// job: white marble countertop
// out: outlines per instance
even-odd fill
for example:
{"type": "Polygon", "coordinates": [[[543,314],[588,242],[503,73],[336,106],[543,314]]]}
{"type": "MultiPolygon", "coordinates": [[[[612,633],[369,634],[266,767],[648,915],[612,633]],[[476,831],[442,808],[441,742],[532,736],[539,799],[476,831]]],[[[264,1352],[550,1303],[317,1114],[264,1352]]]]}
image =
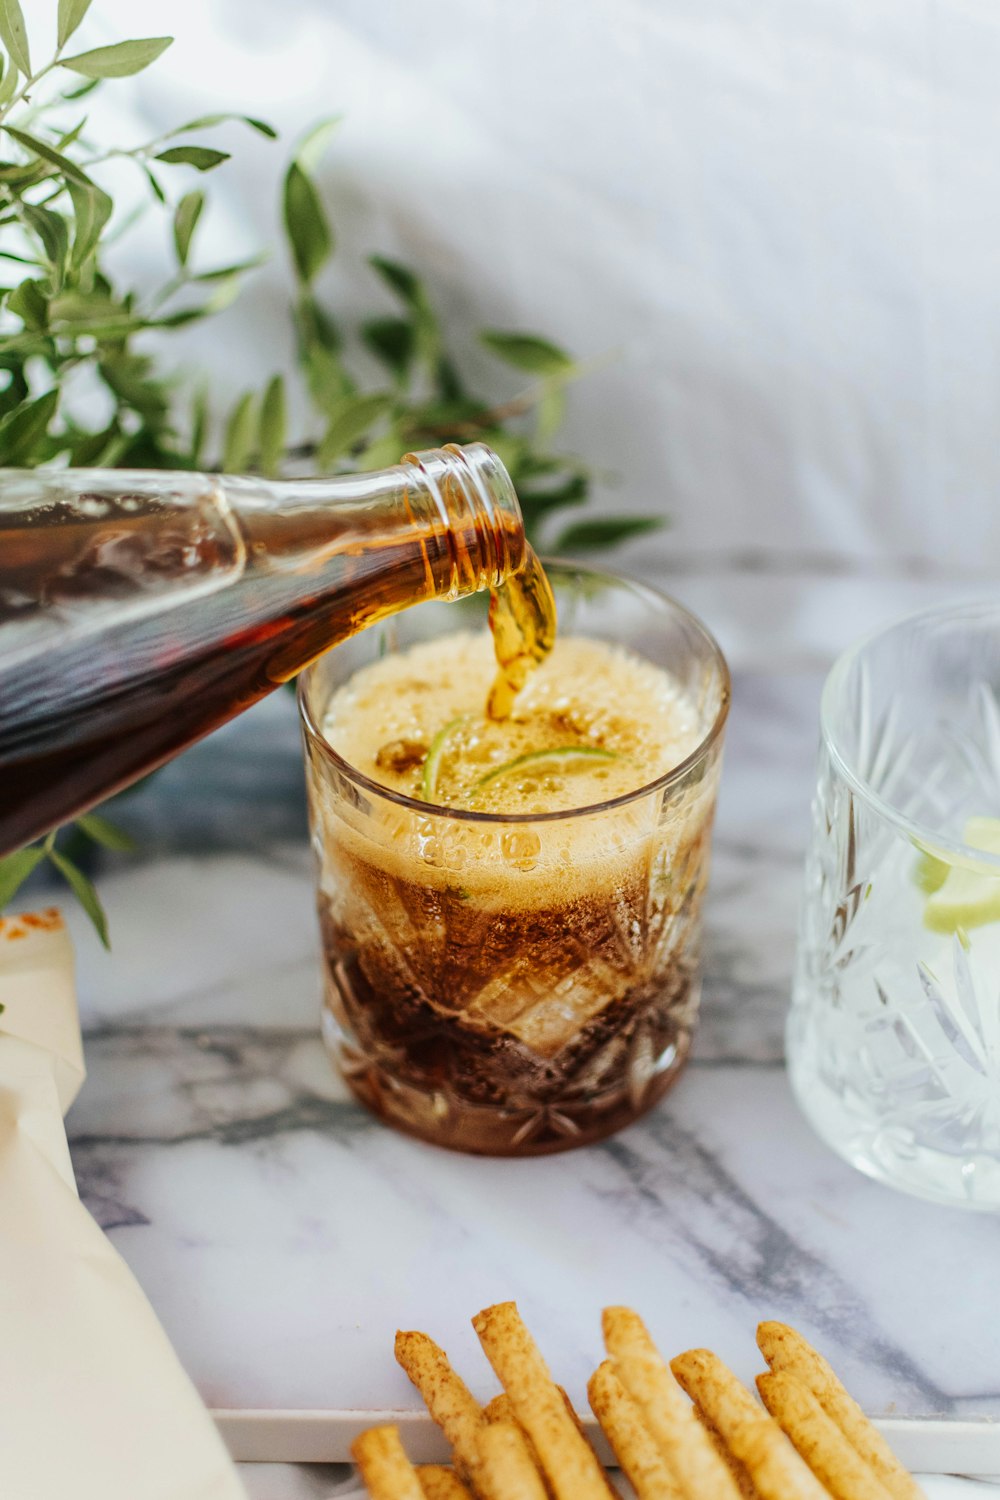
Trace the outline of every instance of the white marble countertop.
{"type": "MultiPolygon", "coordinates": [[[[493,1389],[467,1320],[483,1304],[514,1295],[576,1401],[599,1354],[599,1310],[606,1301],[629,1301],[643,1312],[665,1350],[708,1343],[748,1377],[756,1367],[753,1331],[759,1317],[782,1316],[816,1339],[870,1411],[891,1416],[1000,1420],[1000,1349],[995,1316],[1000,1220],[910,1201],[859,1176],[823,1147],[797,1113],[784,1079],[781,1042],[814,758],[821,671],[791,654],[781,670],[738,668],[709,903],[703,1023],[691,1067],[660,1108],[616,1139],[576,1153],[521,1163],[463,1158],[394,1135],[353,1104],[329,1068],[316,1031],[319,977],[293,704],[282,694],[216,736],[120,804],[117,816],[143,840],[144,858],[106,861],[97,872],[110,917],[115,951],[105,956],[76,917],[89,1079],[67,1123],[82,1196],[138,1275],[198,1388],[214,1410],[325,1411],[414,1406],[412,1391],[390,1356],[396,1326],[423,1326],[446,1346],[477,1392],[493,1389]]],[[[254,1500],[300,1500],[336,1492],[343,1470],[263,1464],[248,1470],[254,1500]]],[[[334,1426],[304,1452],[283,1450],[259,1457],[341,1458],[334,1426]]]]}

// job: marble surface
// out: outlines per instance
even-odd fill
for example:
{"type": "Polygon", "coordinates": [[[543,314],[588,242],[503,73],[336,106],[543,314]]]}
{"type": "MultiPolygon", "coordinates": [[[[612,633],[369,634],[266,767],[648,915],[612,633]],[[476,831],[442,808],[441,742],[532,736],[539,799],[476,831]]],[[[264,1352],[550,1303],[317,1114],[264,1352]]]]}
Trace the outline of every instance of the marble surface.
{"type": "MultiPolygon", "coordinates": [[[[103,955],[75,912],[89,1079],[67,1123],[82,1196],[135,1271],[209,1406],[231,1412],[414,1407],[413,1393],[390,1356],[396,1326],[423,1326],[443,1343],[477,1393],[493,1390],[468,1317],[487,1302],[514,1296],[576,1401],[599,1354],[599,1310],[609,1300],[636,1304],[666,1350],[708,1343],[748,1377],[756,1367],[753,1328],[763,1315],[792,1320],[824,1347],[866,1407],[884,1415],[1000,1419],[1000,1348],[995,1319],[1000,1220],[910,1201],[855,1174],[814,1137],[792,1103],[782,1068],[782,1033],[813,769],[820,670],[789,660],[737,671],[708,911],[704,1014],[693,1063],[661,1108],[615,1139],[584,1151],[531,1162],[480,1161],[442,1152],[390,1133],[352,1103],[328,1065],[317,1034],[318,966],[293,702],[278,695],[121,802],[116,815],[143,840],[144,858],[101,858],[96,872],[111,920],[114,954],[103,955]]],[[[335,1469],[261,1466],[249,1470],[259,1500],[330,1495],[346,1478],[335,1469]]],[[[340,1459],[344,1441],[335,1424],[304,1457],[340,1459]]]]}

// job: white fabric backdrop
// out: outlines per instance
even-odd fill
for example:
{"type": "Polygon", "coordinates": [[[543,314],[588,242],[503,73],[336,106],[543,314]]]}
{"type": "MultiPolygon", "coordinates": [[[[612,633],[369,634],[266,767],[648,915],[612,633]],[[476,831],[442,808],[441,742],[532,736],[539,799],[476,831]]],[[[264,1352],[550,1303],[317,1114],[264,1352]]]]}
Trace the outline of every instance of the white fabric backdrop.
{"type": "MultiPolygon", "coordinates": [[[[376,248],[416,264],[456,330],[490,324],[544,331],[583,356],[618,355],[576,390],[566,441],[623,481],[601,497],[669,512],[671,532],[632,546],[625,561],[654,576],[683,559],[709,573],[724,553],[768,548],[768,567],[840,573],[844,558],[863,560],[871,580],[860,614],[881,613],[880,580],[901,580],[900,603],[916,597],[906,579],[989,580],[1000,556],[1000,165],[1000,9],[989,0],[431,0],[98,0],[80,36],[89,43],[139,33],[174,32],[176,45],[128,91],[135,132],[219,107],[250,109],[282,127],[283,144],[233,137],[236,160],[209,180],[217,204],[200,248],[233,257],[272,235],[277,183],[290,138],[322,112],[346,115],[321,175],[340,231],[340,253],[320,290],[366,311],[381,299],[362,252],[376,248]]],[[[217,370],[217,390],[233,390],[290,352],[282,302],[288,271],[280,256],[212,332],[187,339],[217,370]]],[[[848,589],[835,608],[854,624],[859,606],[848,589]]]]}

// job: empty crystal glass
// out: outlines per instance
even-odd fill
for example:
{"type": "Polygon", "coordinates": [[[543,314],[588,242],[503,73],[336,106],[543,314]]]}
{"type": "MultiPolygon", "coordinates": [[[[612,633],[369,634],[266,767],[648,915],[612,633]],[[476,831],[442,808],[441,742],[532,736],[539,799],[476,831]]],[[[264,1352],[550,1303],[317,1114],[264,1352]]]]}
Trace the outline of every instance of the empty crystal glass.
{"type": "Polygon", "coordinates": [[[986,1209],[1000,1209],[1000,604],[986,603],[936,609],[910,617],[854,645],[834,666],[822,696],[820,761],[788,1039],[789,1069],[799,1103],[822,1137],[847,1160],[873,1177],[928,1199],[986,1209]]]}

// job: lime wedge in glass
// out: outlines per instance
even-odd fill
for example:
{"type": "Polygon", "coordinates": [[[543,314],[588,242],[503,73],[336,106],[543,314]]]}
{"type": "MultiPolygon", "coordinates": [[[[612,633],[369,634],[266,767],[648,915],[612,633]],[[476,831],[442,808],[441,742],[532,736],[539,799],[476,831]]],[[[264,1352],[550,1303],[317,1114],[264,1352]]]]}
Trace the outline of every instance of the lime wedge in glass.
{"type": "Polygon", "coordinates": [[[433,800],[436,792],[441,763],[449,741],[454,732],[468,721],[468,716],[459,716],[448,723],[437,733],[431,743],[423,768],[420,791],[422,799],[429,802],[433,800]]]}
{"type": "Polygon", "coordinates": [[[918,888],[926,895],[930,895],[940,889],[947,877],[951,866],[944,860],[927,850],[922,850],[916,862],[913,872],[913,879],[918,888]]]}
{"type": "Polygon", "coordinates": [[[574,761],[612,761],[620,758],[616,752],[592,746],[561,746],[524,753],[489,771],[474,783],[470,796],[474,797],[495,781],[512,773],[528,767],[534,768],[549,765],[554,769],[568,768],[574,761]]]}
{"type": "MultiPolygon", "coordinates": [[[[930,892],[924,908],[924,925],[933,932],[952,933],[1000,921],[1000,870],[968,860],[962,864],[947,863],[945,877],[932,887],[922,886],[930,892]]],[[[974,817],[967,820],[963,834],[964,841],[969,848],[1000,857],[1000,818],[974,817]]],[[[926,877],[937,879],[937,872],[931,866],[946,863],[925,850],[917,866],[917,881],[926,860],[926,877]]]]}

